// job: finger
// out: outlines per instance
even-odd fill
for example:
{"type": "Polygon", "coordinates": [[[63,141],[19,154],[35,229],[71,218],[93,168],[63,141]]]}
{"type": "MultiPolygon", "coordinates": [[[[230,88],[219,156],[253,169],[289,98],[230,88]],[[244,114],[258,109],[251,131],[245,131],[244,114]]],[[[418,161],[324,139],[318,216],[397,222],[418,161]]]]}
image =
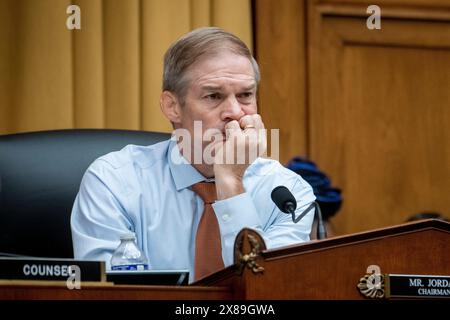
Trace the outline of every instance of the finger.
{"type": "Polygon", "coordinates": [[[252,118],[253,123],[256,129],[260,130],[261,129],[265,129],[265,127],[261,117],[259,114],[255,114],[251,116],[252,118]]]}
{"type": "Polygon", "coordinates": [[[258,148],[258,156],[263,156],[266,154],[267,148],[267,132],[261,117],[259,114],[253,114],[252,117],[253,122],[255,125],[255,130],[254,130],[257,136],[256,138],[257,142],[256,141],[258,148]]]}
{"type": "Polygon", "coordinates": [[[239,124],[241,129],[242,128],[244,130],[247,128],[245,127],[251,126],[255,127],[254,121],[252,117],[252,115],[245,115],[239,119],[239,124]]]}
{"type": "Polygon", "coordinates": [[[267,136],[266,129],[259,129],[258,132],[258,156],[265,156],[267,151],[267,136]]]}
{"type": "Polygon", "coordinates": [[[232,120],[225,125],[225,129],[226,139],[229,139],[230,135],[233,135],[239,132],[241,132],[241,129],[238,121],[236,120],[232,120]]]}
{"type": "Polygon", "coordinates": [[[251,115],[246,115],[242,117],[239,121],[241,127],[244,131],[247,127],[249,129],[254,127],[257,131],[261,129],[265,129],[261,116],[258,114],[253,114],[251,115]]]}

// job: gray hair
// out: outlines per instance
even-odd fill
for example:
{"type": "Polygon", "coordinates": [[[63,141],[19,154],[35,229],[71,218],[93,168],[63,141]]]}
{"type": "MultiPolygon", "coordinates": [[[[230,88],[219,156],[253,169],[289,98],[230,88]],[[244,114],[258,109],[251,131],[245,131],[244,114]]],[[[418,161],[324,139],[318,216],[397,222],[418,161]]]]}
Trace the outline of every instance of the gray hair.
{"type": "Polygon", "coordinates": [[[207,27],[193,30],[183,36],[174,43],[170,47],[165,54],[164,59],[163,84],[162,89],[175,93],[182,104],[184,104],[184,100],[188,84],[186,73],[189,67],[199,60],[203,56],[216,54],[222,50],[228,50],[234,53],[248,58],[252,65],[254,72],[255,79],[258,85],[260,78],[260,73],[258,65],[245,43],[236,36],[217,27],[207,27]]]}

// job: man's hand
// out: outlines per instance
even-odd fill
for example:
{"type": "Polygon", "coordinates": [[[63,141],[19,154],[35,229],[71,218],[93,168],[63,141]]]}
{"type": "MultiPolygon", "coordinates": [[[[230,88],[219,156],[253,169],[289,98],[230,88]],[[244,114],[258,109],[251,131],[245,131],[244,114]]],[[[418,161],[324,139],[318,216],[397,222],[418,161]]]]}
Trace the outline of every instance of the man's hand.
{"type": "Polygon", "coordinates": [[[235,120],[231,121],[225,126],[226,140],[217,146],[214,161],[214,170],[218,200],[225,199],[245,192],[242,182],[243,175],[248,167],[256,158],[265,154],[267,146],[265,127],[259,114],[244,115],[239,121],[235,120]]]}

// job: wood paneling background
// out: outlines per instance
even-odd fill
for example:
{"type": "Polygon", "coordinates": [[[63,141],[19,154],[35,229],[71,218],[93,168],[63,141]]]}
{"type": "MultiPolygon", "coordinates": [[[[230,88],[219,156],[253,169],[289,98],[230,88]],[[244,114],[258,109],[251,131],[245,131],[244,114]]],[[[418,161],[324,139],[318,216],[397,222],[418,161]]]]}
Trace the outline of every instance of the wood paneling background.
{"type": "Polygon", "coordinates": [[[381,1],[376,2],[381,8],[381,30],[369,30],[366,26],[368,1],[284,1],[276,2],[261,0],[256,2],[256,52],[258,60],[263,66],[260,93],[261,111],[266,122],[284,129],[284,133],[280,135],[282,162],[297,154],[307,155],[332,178],[333,184],[343,190],[344,203],[342,208],[333,221],[338,235],[401,223],[413,214],[424,211],[438,211],[448,216],[450,204],[450,89],[450,3],[446,1],[381,1]],[[277,106],[278,100],[289,106],[286,110],[277,106]]]}
{"type": "Polygon", "coordinates": [[[255,20],[255,49],[261,72],[262,79],[259,90],[259,108],[267,128],[272,129],[279,129],[280,147],[280,157],[282,162],[286,162],[292,154],[306,153],[307,147],[306,97],[306,30],[305,9],[304,2],[296,0],[274,1],[256,1],[254,7],[256,15],[255,20]]]}

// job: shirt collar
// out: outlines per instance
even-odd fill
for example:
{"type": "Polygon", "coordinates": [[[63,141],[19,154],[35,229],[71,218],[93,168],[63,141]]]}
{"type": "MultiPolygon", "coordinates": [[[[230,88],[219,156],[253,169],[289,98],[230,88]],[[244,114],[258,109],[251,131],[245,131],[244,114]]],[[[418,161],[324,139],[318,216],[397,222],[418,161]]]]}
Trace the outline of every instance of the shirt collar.
{"type": "Polygon", "coordinates": [[[174,136],[172,136],[169,147],[167,156],[172,177],[173,177],[177,191],[184,189],[198,182],[206,180],[204,176],[193,167],[181,154],[175,139],[174,136]]]}

